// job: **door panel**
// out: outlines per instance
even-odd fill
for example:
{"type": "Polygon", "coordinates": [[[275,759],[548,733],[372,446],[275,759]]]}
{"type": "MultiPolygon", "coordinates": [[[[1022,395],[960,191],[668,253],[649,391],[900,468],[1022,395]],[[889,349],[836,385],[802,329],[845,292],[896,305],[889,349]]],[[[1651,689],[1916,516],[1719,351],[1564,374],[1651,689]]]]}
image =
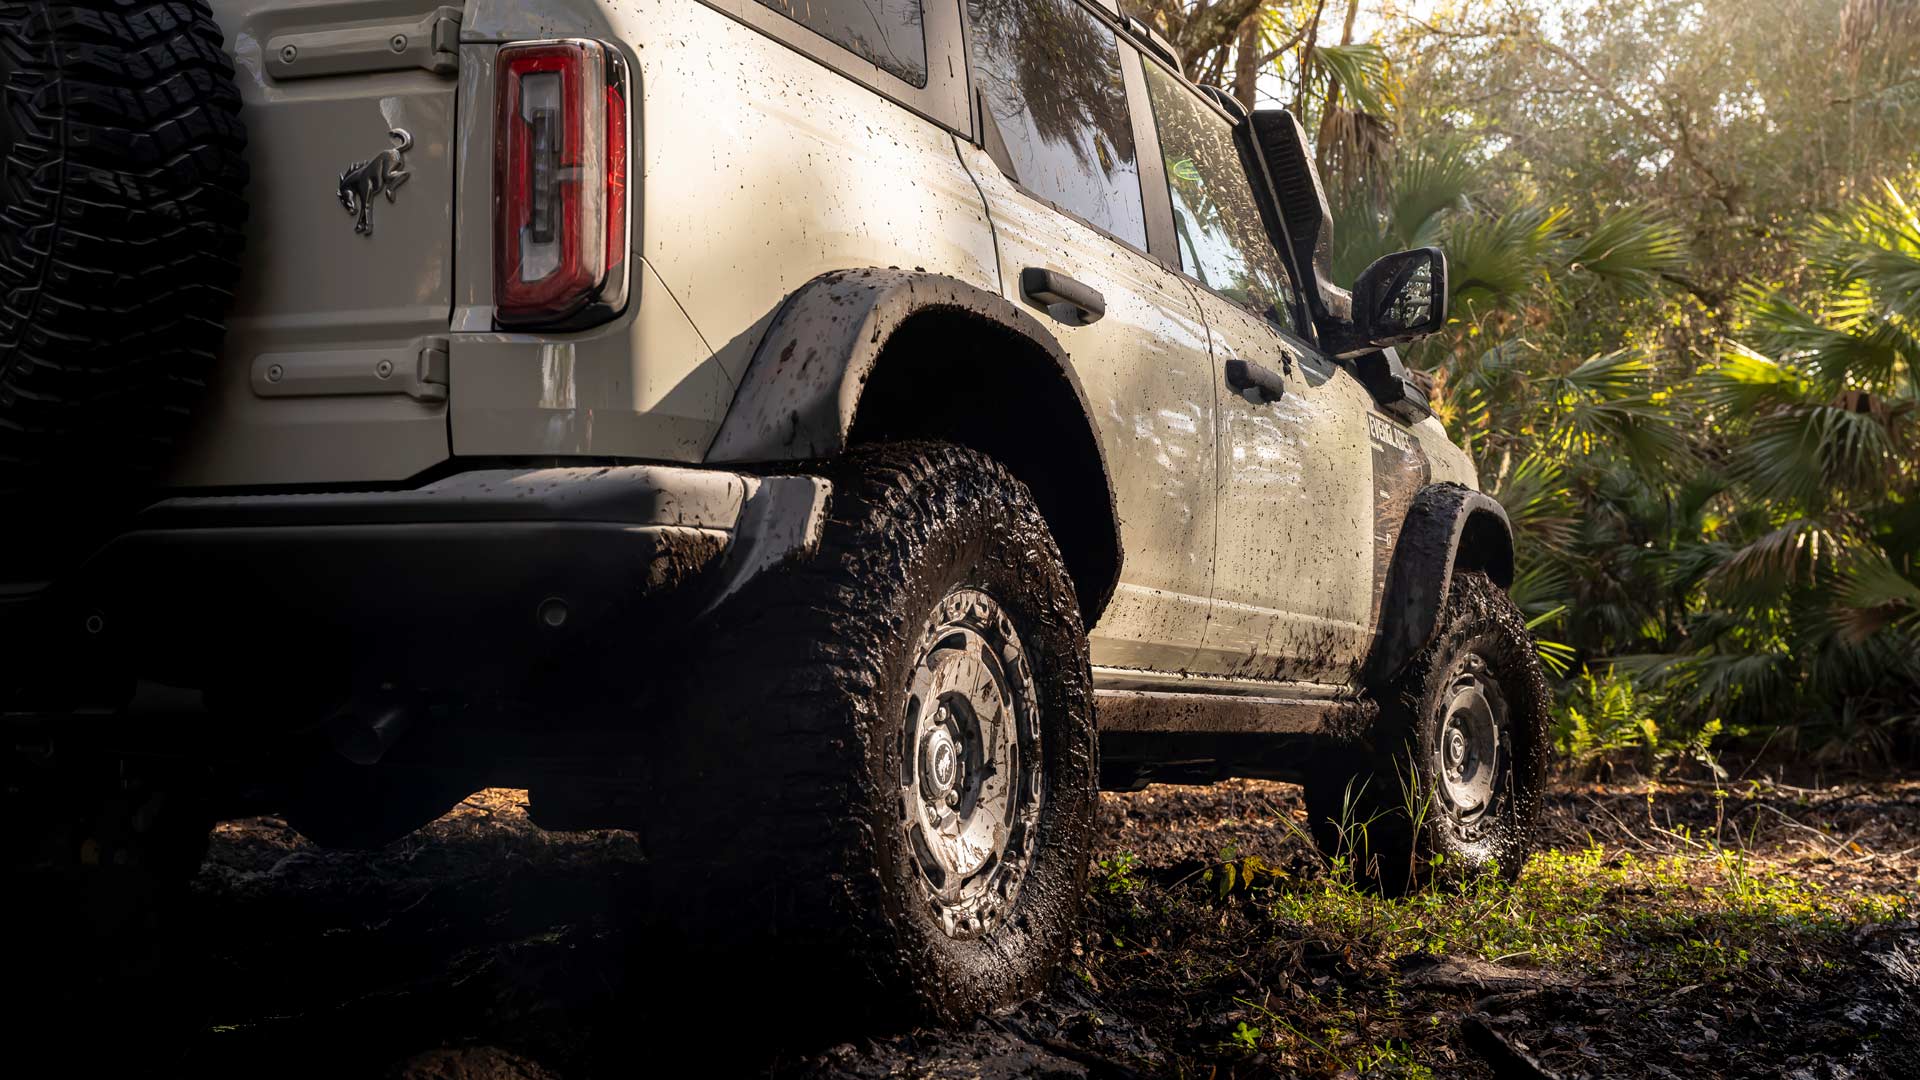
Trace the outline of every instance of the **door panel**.
{"type": "Polygon", "coordinates": [[[1194,671],[1262,680],[1345,683],[1355,674],[1371,640],[1374,567],[1373,474],[1367,423],[1369,404],[1364,388],[1346,371],[1271,329],[1262,318],[1197,287],[1218,363],[1239,360],[1263,366],[1283,384],[1277,401],[1257,389],[1241,392],[1221,383],[1217,509],[1219,520],[1212,616],[1194,671]]]}
{"type": "Polygon", "coordinates": [[[1102,293],[1107,313],[1098,321],[1083,327],[1045,321],[1071,356],[1090,404],[1115,490],[1124,557],[1120,584],[1100,622],[1091,629],[1092,660],[1098,666],[1180,671],[1191,661],[1205,628],[1213,543],[1215,490],[1212,367],[1204,327],[1186,289],[1174,275],[1095,230],[1060,213],[1014,186],[985,153],[962,143],[964,159],[985,193],[1000,252],[1003,286],[1010,299],[1025,304],[1019,285],[1022,269],[1039,266],[1068,276],[1102,293]]]}
{"type": "Polygon", "coordinates": [[[1204,635],[1214,539],[1215,456],[1213,365],[1199,313],[1182,281],[1144,254],[1148,226],[1137,120],[1126,91],[1138,61],[1107,25],[1074,0],[1034,0],[1018,5],[968,0],[969,58],[985,148],[955,142],[989,209],[1005,296],[1053,319],[1046,324],[1069,353],[1092,410],[1115,492],[1123,552],[1122,578],[1102,618],[1090,631],[1093,663],[1100,667],[1180,671],[1190,662],[1204,635]],[[1054,272],[1061,280],[1036,279],[1035,296],[1024,295],[1022,277],[1025,270],[1054,272]]]}

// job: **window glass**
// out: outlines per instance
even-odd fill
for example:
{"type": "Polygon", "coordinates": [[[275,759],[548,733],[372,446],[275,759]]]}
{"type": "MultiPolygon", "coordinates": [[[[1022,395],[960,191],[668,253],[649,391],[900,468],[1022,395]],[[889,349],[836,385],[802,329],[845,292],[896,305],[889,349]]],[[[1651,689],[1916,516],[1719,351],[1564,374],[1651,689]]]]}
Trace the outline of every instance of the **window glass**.
{"type": "Polygon", "coordinates": [[[1029,190],[1141,249],[1147,245],[1138,166],[1115,33],[1073,0],[968,0],[972,60],[989,122],[995,124],[1013,162],[1016,180],[1029,190]]]}
{"type": "Polygon", "coordinates": [[[1283,260],[1266,228],[1230,124],[1175,78],[1156,65],[1143,61],[1172,201],[1181,267],[1204,285],[1246,307],[1291,328],[1292,284],[1283,260]]]}
{"type": "Polygon", "coordinates": [[[760,4],[773,10],[844,47],[913,86],[923,88],[927,85],[928,69],[921,0],[757,0],[760,4]]]}

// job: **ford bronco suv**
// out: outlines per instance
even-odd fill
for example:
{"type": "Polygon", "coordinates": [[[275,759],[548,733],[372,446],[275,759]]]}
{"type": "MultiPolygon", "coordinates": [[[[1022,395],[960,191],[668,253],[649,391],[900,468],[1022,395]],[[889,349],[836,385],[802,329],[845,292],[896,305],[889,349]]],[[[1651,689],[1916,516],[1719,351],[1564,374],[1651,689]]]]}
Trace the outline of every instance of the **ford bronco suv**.
{"type": "Polygon", "coordinates": [[[0,493],[8,510],[0,562],[0,702],[8,727],[6,838],[16,890],[78,886],[86,903],[50,907],[63,920],[191,874],[217,819],[273,811],[320,845],[385,845],[488,785],[524,787],[543,827],[634,829],[647,856],[646,916],[695,949],[752,948],[759,964],[831,957],[809,971],[925,1015],[962,1016],[1033,992],[1075,935],[1099,788],[1255,775],[1303,783],[1317,839],[1386,890],[1524,861],[1537,815],[1547,689],[1514,604],[1509,524],[1394,352],[1445,322],[1447,263],[1435,248],[1383,257],[1347,289],[1329,282],[1330,213],[1296,119],[1186,82],[1164,40],[1106,0],[34,0],[1,4],[0,493]]]}

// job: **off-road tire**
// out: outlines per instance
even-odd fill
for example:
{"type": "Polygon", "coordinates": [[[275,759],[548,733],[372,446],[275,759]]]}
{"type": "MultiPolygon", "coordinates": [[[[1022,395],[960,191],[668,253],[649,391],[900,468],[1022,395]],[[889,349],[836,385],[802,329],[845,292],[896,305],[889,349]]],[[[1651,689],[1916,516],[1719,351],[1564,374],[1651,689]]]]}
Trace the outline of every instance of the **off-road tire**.
{"type": "Polygon", "coordinates": [[[1335,752],[1318,764],[1304,790],[1314,836],[1325,855],[1344,857],[1358,880],[1395,896],[1435,881],[1460,880],[1492,869],[1509,880],[1517,876],[1535,845],[1548,757],[1548,710],[1550,694],[1522,614],[1502,590],[1479,571],[1455,571],[1444,611],[1429,644],[1377,696],[1381,715],[1367,746],[1335,752]],[[1472,703],[1472,692],[1494,705],[1489,715],[1504,715],[1498,758],[1490,771],[1492,795],[1480,813],[1466,820],[1448,811],[1447,762],[1450,711],[1472,703]]]}
{"type": "Polygon", "coordinates": [[[714,637],[701,643],[686,716],[675,719],[656,790],[663,806],[642,834],[653,866],[654,910],[710,963],[718,952],[744,951],[759,977],[780,986],[795,978],[836,1008],[946,1019],[966,1017],[1039,991],[1074,937],[1084,896],[1096,800],[1097,764],[1088,651],[1076,596],[1055,541],[1026,488],[994,460],[969,449],[938,443],[902,443],[857,450],[818,469],[834,486],[818,553],[762,576],[715,617],[714,637]],[[992,928],[971,940],[951,937],[930,905],[904,821],[902,768],[910,698],[905,687],[924,626],[966,587],[997,600],[1023,647],[1038,714],[1040,797],[1037,824],[1014,832],[1032,841],[1032,855],[1009,908],[981,923],[992,928]]]}
{"type": "MultiPolygon", "coordinates": [[[[231,63],[206,0],[95,0],[67,3],[0,2],[0,356],[0,493],[24,527],[45,527],[82,509],[75,488],[94,506],[151,480],[164,468],[220,350],[242,240],[245,137],[231,63]]],[[[7,546],[22,542],[10,525],[7,546]]]]}

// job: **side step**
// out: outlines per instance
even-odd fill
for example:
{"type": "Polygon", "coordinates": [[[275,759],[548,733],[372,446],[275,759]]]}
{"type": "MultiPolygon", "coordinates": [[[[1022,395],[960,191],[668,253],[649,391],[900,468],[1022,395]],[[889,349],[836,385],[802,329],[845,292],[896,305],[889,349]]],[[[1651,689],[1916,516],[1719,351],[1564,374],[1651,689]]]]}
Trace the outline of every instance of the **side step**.
{"type": "Polygon", "coordinates": [[[1234,776],[1301,783],[1342,745],[1367,739],[1380,711],[1374,701],[1348,696],[1261,696],[1242,693],[1204,693],[1104,688],[1095,690],[1096,719],[1100,734],[1101,786],[1108,790],[1137,790],[1149,783],[1206,784],[1234,776]]]}
{"type": "Polygon", "coordinates": [[[1377,708],[1370,702],[1355,698],[1266,697],[1222,694],[1100,689],[1095,692],[1097,725],[1101,732],[1308,735],[1350,733],[1370,723],[1377,708]]]}

